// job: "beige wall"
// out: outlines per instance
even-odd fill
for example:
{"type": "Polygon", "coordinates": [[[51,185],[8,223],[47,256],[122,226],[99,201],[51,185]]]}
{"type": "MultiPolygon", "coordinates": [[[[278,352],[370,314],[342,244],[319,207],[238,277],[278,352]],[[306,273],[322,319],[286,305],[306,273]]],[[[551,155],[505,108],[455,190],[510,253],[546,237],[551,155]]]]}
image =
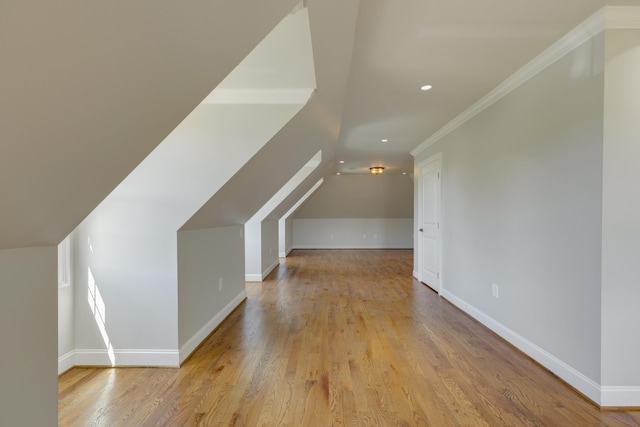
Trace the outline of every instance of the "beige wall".
{"type": "Polygon", "coordinates": [[[409,175],[401,175],[383,174],[378,176],[354,174],[345,174],[338,176],[334,175],[326,178],[322,186],[310,196],[295,214],[293,218],[413,218],[413,183],[409,175]]]}

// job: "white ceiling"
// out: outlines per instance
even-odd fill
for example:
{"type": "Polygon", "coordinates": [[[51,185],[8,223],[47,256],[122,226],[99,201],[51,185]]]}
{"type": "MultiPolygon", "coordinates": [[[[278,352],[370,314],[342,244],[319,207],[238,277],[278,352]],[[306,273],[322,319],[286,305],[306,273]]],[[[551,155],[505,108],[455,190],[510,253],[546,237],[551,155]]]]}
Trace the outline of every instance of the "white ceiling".
{"type": "Polygon", "coordinates": [[[605,5],[638,5],[637,0],[608,1],[594,0],[368,0],[360,2],[355,44],[336,160],[345,160],[344,164],[335,163],[333,172],[352,173],[367,173],[370,166],[384,165],[388,173],[413,172],[413,163],[409,151],[415,147],[569,31],[605,5]],[[433,84],[433,89],[426,92],[418,90],[422,84],[433,84]]]}
{"type": "MultiPolygon", "coordinates": [[[[43,0],[2,2],[0,20],[0,249],[59,243],[112,190],[207,96],[299,1],[295,0],[214,0],[185,4],[164,0],[142,5],[130,2],[90,2],[75,0],[62,4],[43,0]]],[[[236,175],[218,202],[246,203],[241,216],[250,215],[299,169],[313,153],[322,148],[323,159],[317,173],[365,173],[372,164],[388,167],[387,174],[413,171],[411,150],[582,21],[605,5],[638,5],[638,0],[307,0],[317,88],[306,107],[236,175]],[[435,86],[428,93],[418,90],[425,82],[435,86]]]]}

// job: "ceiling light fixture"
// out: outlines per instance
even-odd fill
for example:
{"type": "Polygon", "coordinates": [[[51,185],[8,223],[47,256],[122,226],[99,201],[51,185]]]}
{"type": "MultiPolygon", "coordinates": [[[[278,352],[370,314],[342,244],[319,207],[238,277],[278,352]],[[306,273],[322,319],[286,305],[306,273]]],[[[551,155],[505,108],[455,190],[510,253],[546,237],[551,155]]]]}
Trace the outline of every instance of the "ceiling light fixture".
{"type": "Polygon", "coordinates": [[[387,139],[382,139],[381,142],[386,143],[390,140],[387,139]]]}
{"type": "Polygon", "coordinates": [[[431,89],[432,89],[432,85],[424,85],[419,88],[423,91],[427,91],[431,89]]]}
{"type": "Polygon", "coordinates": [[[339,172],[337,172],[336,175],[338,175],[338,176],[342,174],[339,172]]]}
{"type": "Polygon", "coordinates": [[[377,175],[382,174],[385,168],[381,166],[377,166],[375,167],[371,167],[369,168],[371,173],[375,175],[377,175]]]}
{"type": "Polygon", "coordinates": [[[346,162],[344,160],[340,160],[339,162],[340,164],[344,164],[346,162]]]}

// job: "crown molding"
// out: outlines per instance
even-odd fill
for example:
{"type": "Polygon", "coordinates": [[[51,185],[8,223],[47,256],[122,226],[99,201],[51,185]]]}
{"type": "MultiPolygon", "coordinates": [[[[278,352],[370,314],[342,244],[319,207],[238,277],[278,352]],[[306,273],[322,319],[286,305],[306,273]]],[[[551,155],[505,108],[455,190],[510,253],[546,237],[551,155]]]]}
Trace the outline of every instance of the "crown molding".
{"type": "Polygon", "coordinates": [[[599,10],[516,72],[487,94],[429,137],[409,153],[415,157],[439,140],[526,82],[534,76],[594,36],[606,29],[640,29],[640,7],[631,6],[623,7],[608,6],[599,10]]]}
{"type": "Polygon", "coordinates": [[[605,29],[640,29],[640,7],[634,6],[608,6],[604,8],[605,12],[605,29]]]}

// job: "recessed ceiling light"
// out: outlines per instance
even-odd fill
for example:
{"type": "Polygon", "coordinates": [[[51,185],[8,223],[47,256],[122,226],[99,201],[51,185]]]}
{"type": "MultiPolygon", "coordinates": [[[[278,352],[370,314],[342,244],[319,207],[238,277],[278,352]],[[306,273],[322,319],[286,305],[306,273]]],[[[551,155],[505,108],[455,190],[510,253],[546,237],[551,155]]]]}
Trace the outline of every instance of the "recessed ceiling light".
{"type": "Polygon", "coordinates": [[[407,172],[404,172],[401,174],[406,175],[407,175],[407,172]]]}
{"type": "Polygon", "coordinates": [[[382,139],[381,142],[386,143],[390,140],[387,139],[382,139]]]}
{"type": "Polygon", "coordinates": [[[344,164],[346,162],[344,160],[340,160],[339,162],[340,164],[344,164]]]}
{"type": "Polygon", "coordinates": [[[419,88],[423,91],[427,91],[431,89],[432,89],[432,85],[424,85],[419,88]]]}
{"type": "Polygon", "coordinates": [[[336,175],[341,175],[341,173],[339,172],[337,172],[336,175]]]}

